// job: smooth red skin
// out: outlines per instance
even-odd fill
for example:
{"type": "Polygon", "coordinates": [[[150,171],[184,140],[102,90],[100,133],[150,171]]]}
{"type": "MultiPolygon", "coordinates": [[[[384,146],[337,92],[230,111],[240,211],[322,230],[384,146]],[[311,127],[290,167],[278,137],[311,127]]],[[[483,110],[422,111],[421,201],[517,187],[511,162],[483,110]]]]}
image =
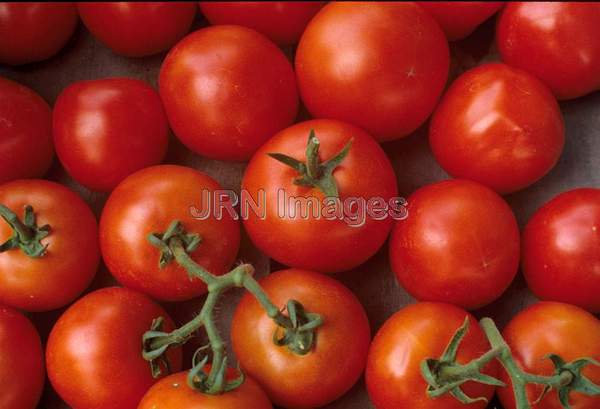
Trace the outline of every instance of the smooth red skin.
{"type": "Polygon", "coordinates": [[[298,356],[285,347],[274,345],[273,338],[276,326],[253,296],[248,293],[242,298],[235,311],[231,328],[232,345],[242,369],[261,385],[274,404],[289,409],[305,409],[321,407],[339,398],[357,382],[364,369],[370,341],[370,326],[364,309],[353,293],[336,280],[321,274],[301,269],[289,269],[275,272],[259,281],[261,285],[273,303],[283,308],[290,299],[298,300],[307,311],[319,314],[324,318],[324,323],[316,332],[317,341],[314,348],[308,355],[298,356]]]}
{"type": "MultiPolygon", "coordinates": [[[[272,409],[272,405],[265,393],[252,378],[246,377],[243,384],[235,390],[219,395],[211,395],[200,393],[187,386],[187,372],[181,372],[169,376],[156,383],[146,394],[140,403],[137,409],[241,409],[272,409]]],[[[229,369],[228,374],[232,378],[237,377],[237,371],[229,369]]]]}
{"type": "Polygon", "coordinates": [[[597,30],[600,25],[600,3],[564,2],[511,2],[505,8],[499,19],[497,29],[497,44],[502,60],[508,64],[525,70],[536,76],[546,83],[559,99],[572,99],[600,89],[600,37],[597,30]]]}
{"type": "MultiPolygon", "coordinates": [[[[48,375],[53,387],[64,401],[72,407],[83,409],[104,409],[108,408],[135,409],[145,393],[157,380],[152,377],[149,363],[142,358],[142,335],[151,328],[152,321],[159,317],[164,317],[164,330],[168,332],[174,329],[173,322],[162,308],[145,295],[128,289],[114,287],[98,290],[85,296],[72,305],[58,320],[49,336],[46,353],[46,360],[48,375]]],[[[177,371],[181,370],[181,352],[178,348],[169,350],[167,354],[172,370],[177,371]]]]}
{"type": "Polygon", "coordinates": [[[36,329],[27,318],[11,308],[0,306],[0,391],[0,407],[8,409],[35,409],[42,393],[45,377],[43,351],[39,335],[36,329]]]}
{"type": "Polygon", "coordinates": [[[53,129],[57,155],[68,173],[81,184],[95,191],[110,191],[128,175],[140,169],[160,163],[166,154],[168,143],[168,128],[167,119],[159,95],[151,86],[140,80],[125,78],[113,78],[77,82],[70,85],[58,96],[53,113],[53,129]]]}
{"type": "Polygon", "coordinates": [[[524,71],[501,64],[486,64],[468,71],[459,77],[444,95],[431,120],[429,138],[434,157],[452,177],[474,180],[487,186],[502,194],[510,193],[529,186],[549,172],[560,158],[564,145],[564,122],[558,103],[547,87],[534,77],[524,71]]]}
{"type": "Polygon", "coordinates": [[[131,57],[139,57],[152,55],[169,49],[188,32],[196,16],[197,6],[190,2],[79,2],[77,6],[82,20],[90,32],[104,44],[118,54],[131,57]]]}
{"type": "Polygon", "coordinates": [[[214,25],[221,25],[226,24],[239,25],[251,28],[265,35],[277,44],[284,45],[296,44],[299,40],[307,25],[312,18],[323,6],[326,2],[263,2],[210,2],[200,1],[200,10],[210,23],[214,25]]]}
{"type": "Polygon", "coordinates": [[[536,212],[528,223],[523,233],[522,248],[522,266],[525,277],[530,288],[539,299],[559,301],[576,305],[596,313],[600,312],[600,300],[598,296],[600,289],[600,189],[582,188],[562,193],[547,203],[536,212]]]}
{"type": "Polygon", "coordinates": [[[225,210],[220,221],[213,213],[207,221],[194,218],[190,210],[191,205],[203,210],[202,193],[206,190],[212,192],[223,188],[208,175],[187,167],[172,165],[161,165],[144,169],[128,177],[114,190],[105,205],[100,222],[100,244],[104,261],[111,272],[121,284],[150,295],[154,298],[166,301],[183,301],[206,293],[206,285],[199,279],[190,279],[186,270],[173,261],[163,268],[159,267],[160,251],[147,240],[149,233],[164,233],[173,220],[180,220],[188,233],[195,233],[201,235],[202,243],[191,255],[194,261],[212,273],[219,275],[226,273],[236,259],[240,241],[240,225],[225,210]]]}
{"type": "MultiPolygon", "coordinates": [[[[33,206],[38,226],[49,224],[51,228],[50,234],[42,240],[42,244],[47,245],[47,252],[43,257],[32,258],[19,249],[13,249],[0,253],[0,303],[28,311],[45,311],[62,307],[75,299],[88,287],[96,272],[100,258],[97,221],[89,206],[74,192],[59,184],[44,180],[17,180],[0,186],[0,203],[8,207],[22,219],[25,204],[33,206]]],[[[4,242],[12,237],[13,231],[4,220],[0,220],[0,242],[4,242]]]]}
{"type": "MultiPolygon", "coordinates": [[[[424,359],[441,357],[451,338],[468,316],[470,321],[470,327],[458,350],[457,361],[464,364],[481,356],[491,348],[475,317],[460,308],[448,304],[423,302],[410,305],[402,309],[389,318],[375,336],[369,352],[366,373],[366,383],[369,396],[377,409],[396,409],[400,408],[421,409],[484,409],[488,402],[481,402],[465,405],[448,395],[435,399],[429,398],[426,394],[427,385],[421,374],[420,365],[424,359]]],[[[464,385],[463,390],[468,396],[477,397],[483,396],[490,400],[494,393],[495,387],[469,382],[464,385]]],[[[484,368],[484,374],[496,377],[499,369],[497,362],[493,361],[484,368]]]]}
{"type": "Polygon", "coordinates": [[[53,56],[60,51],[67,42],[76,28],[78,21],[77,9],[74,4],[65,2],[29,3],[11,2],[7,3],[0,3],[0,64],[18,65],[45,60],[53,56]]]}
{"type": "MultiPolygon", "coordinates": [[[[584,310],[572,305],[553,302],[539,302],[522,311],[507,325],[502,334],[508,344],[517,363],[526,372],[538,375],[550,376],[554,374],[554,365],[546,356],[552,353],[557,354],[568,362],[584,357],[600,360],[600,320],[584,310]]],[[[600,397],[586,396],[577,392],[571,392],[569,396],[572,409],[597,409],[600,404],[600,397]]],[[[515,409],[511,380],[502,368],[499,379],[507,384],[507,388],[498,388],[498,395],[504,408],[515,409]]],[[[552,390],[540,403],[532,406],[535,409],[562,409],[555,390],[552,390]]],[[[596,384],[600,384],[600,368],[590,365],[583,370],[582,374],[596,384]]],[[[527,389],[530,403],[534,401],[541,395],[542,387],[538,385],[529,385],[527,389]]]]}
{"type": "Polygon", "coordinates": [[[400,283],[408,292],[420,301],[434,301],[450,303],[470,310],[489,304],[500,296],[511,283],[517,272],[519,261],[519,231],[514,214],[506,202],[492,190],[474,182],[463,180],[448,180],[421,187],[408,198],[408,218],[397,222],[392,232],[389,251],[392,269],[400,283]]]}
{"type": "Polygon", "coordinates": [[[332,2],[327,5],[311,20],[302,37],[296,55],[296,69],[301,96],[307,108],[314,117],[344,120],[364,129],[380,141],[392,140],[406,136],[418,128],[431,113],[441,94],[447,80],[449,64],[449,54],[447,40],[436,22],[420,7],[412,3],[332,2]]]}
{"type": "Polygon", "coordinates": [[[257,204],[261,199],[260,190],[264,191],[264,215],[250,211],[248,217],[244,219],[244,226],[253,243],[270,257],[286,265],[329,273],[348,270],[361,264],[374,255],[385,242],[393,224],[391,217],[379,221],[368,217],[363,226],[349,226],[347,221],[306,218],[299,214],[292,217],[288,211],[284,218],[279,214],[278,191],[285,191],[287,197],[315,197],[322,201],[323,195],[320,190],[296,185],[293,181],[299,176],[296,171],[268,156],[271,152],[282,153],[302,161],[306,160],[306,143],[310,131],[314,130],[321,143],[319,153],[321,160],[326,161],[338,153],[352,137],[353,143],[349,153],[334,173],[341,201],[354,196],[363,198],[382,197],[387,201],[397,195],[396,178],[391,163],[377,142],[363,131],[349,124],[332,120],[313,120],[299,123],[280,132],[262,146],[249,163],[242,181],[242,189],[247,191],[257,204]]]}
{"type": "Polygon", "coordinates": [[[37,94],[32,90],[22,85],[7,79],[0,77],[0,184],[16,179],[40,177],[44,175],[52,163],[54,152],[52,133],[51,111],[49,105],[37,94]]]}
{"type": "Polygon", "coordinates": [[[171,126],[179,139],[194,152],[213,159],[246,161],[269,137],[294,122],[298,109],[298,94],[293,68],[281,50],[264,36],[251,29],[239,26],[215,26],[199,30],[187,36],[170,51],[162,65],[159,78],[160,92],[171,126]]]}

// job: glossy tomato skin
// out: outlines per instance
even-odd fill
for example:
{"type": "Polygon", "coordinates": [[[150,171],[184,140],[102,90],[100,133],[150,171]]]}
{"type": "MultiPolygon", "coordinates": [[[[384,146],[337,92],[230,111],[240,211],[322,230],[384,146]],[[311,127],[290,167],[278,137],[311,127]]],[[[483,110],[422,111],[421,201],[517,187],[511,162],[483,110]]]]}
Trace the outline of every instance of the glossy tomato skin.
{"type": "Polygon", "coordinates": [[[41,341],[37,331],[30,321],[24,316],[11,308],[0,306],[0,391],[0,407],[9,409],[35,409],[42,393],[45,378],[43,352],[41,341]]]}
{"type": "MultiPolygon", "coordinates": [[[[149,363],[142,358],[142,335],[151,328],[152,321],[159,317],[164,317],[164,330],[168,332],[174,329],[173,323],[164,310],[160,306],[144,295],[129,289],[113,287],[98,290],[85,296],[72,305],[58,320],[49,336],[46,353],[48,376],[54,388],[65,402],[72,407],[84,409],[103,409],[108,408],[135,409],[145,393],[157,380],[152,377],[149,363]]],[[[171,349],[167,354],[172,370],[177,371],[181,369],[181,349],[171,349]]]]}
{"type": "Polygon", "coordinates": [[[40,3],[6,2],[8,3],[0,3],[0,64],[18,65],[45,60],[53,56],[61,50],[71,36],[78,22],[77,10],[74,4],[65,2],[60,3],[56,2],[40,3]]]}
{"type": "Polygon", "coordinates": [[[419,127],[431,113],[441,94],[448,76],[449,56],[447,40],[435,20],[421,8],[413,3],[331,2],[320,11],[309,24],[300,41],[295,61],[301,97],[311,114],[317,118],[329,118],[347,121],[364,129],[380,141],[392,140],[408,135],[419,127]]]}
{"type": "Polygon", "coordinates": [[[150,295],[154,298],[166,301],[182,301],[201,295],[207,290],[202,280],[189,278],[187,271],[173,261],[163,268],[159,267],[160,251],[147,240],[149,233],[164,233],[173,220],[179,220],[188,233],[195,233],[201,236],[202,242],[191,255],[194,261],[218,276],[228,271],[235,260],[239,248],[240,236],[240,225],[227,211],[223,211],[221,220],[213,211],[207,219],[194,218],[191,206],[202,212],[204,208],[203,192],[212,192],[222,189],[218,183],[207,175],[187,167],[172,165],[160,165],[141,170],[125,179],[112,193],[105,205],[100,222],[100,242],[103,258],[108,268],[121,284],[150,295]]]}
{"type": "Polygon", "coordinates": [[[242,369],[262,386],[274,404],[285,408],[304,409],[321,407],[343,395],[355,384],[364,370],[370,339],[369,323],[365,311],[356,297],[338,281],[321,274],[305,270],[289,269],[273,273],[259,282],[274,304],[283,308],[290,299],[298,300],[308,312],[321,314],[325,323],[316,332],[317,341],[314,349],[305,356],[296,355],[288,349],[274,344],[273,337],[276,326],[255,299],[247,292],[235,310],[231,329],[232,345],[242,369]]]}
{"type": "MultiPolygon", "coordinates": [[[[0,303],[28,311],[45,311],[61,307],[72,301],[84,291],[93,279],[98,266],[100,255],[98,243],[98,230],[96,218],[88,206],[76,193],[61,185],[50,181],[33,179],[13,181],[0,186],[0,203],[6,206],[22,219],[25,205],[32,205],[38,226],[51,225],[50,234],[42,240],[42,244],[48,245],[45,256],[34,258],[27,255],[20,249],[13,249],[0,253],[0,303]]],[[[0,242],[4,242],[12,237],[13,231],[4,220],[0,220],[0,242]]]]}
{"type": "Polygon", "coordinates": [[[522,264],[524,274],[530,288],[539,299],[559,301],[577,305],[595,313],[600,312],[600,301],[598,297],[600,290],[600,189],[582,188],[562,193],[541,207],[529,221],[523,233],[522,251],[523,255],[522,264]]]}
{"type": "Polygon", "coordinates": [[[505,8],[499,19],[497,29],[497,45],[503,61],[510,65],[526,70],[546,83],[559,99],[572,99],[600,89],[600,37],[597,32],[600,21],[600,3],[568,2],[510,2],[505,8]]]}
{"type": "MultiPolygon", "coordinates": [[[[449,395],[431,400],[426,394],[427,385],[421,374],[420,365],[426,358],[439,358],[455,333],[468,315],[470,322],[470,327],[458,350],[457,361],[464,364],[483,355],[491,348],[475,317],[460,308],[448,304],[423,302],[407,306],[389,318],[376,335],[370,348],[366,372],[366,382],[369,396],[377,409],[396,409],[400,408],[423,409],[484,409],[488,402],[481,402],[465,405],[449,395]]],[[[464,385],[463,389],[466,394],[473,397],[486,397],[489,401],[494,393],[494,387],[471,382],[464,385]]],[[[493,361],[484,368],[484,374],[496,377],[498,372],[497,361],[493,361]]]]}
{"type": "Polygon", "coordinates": [[[427,2],[416,2],[433,16],[444,32],[449,41],[454,41],[462,39],[469,35],[480,25],[492,16],[503,6],[504,2],[459,2],[425,1],[427,2]]]}
{"type": "Polygon", "coordinates": [[[468,309],[479,308],[495,300],[505,291],[516,275],[519,261],[519,231],[515,217],[507,203],[492,190],[474,182],[463,180],[446,180],[420,188],[408,198],[408,218],[397,222],[390,239],[390,257],[392,268],[401,285],[418,300],[446,302],[468,309]]]}
{"type": "Polygon", "coordinates": [[[168,124],[158,93],[149,85],[140,80],[125,78],[113,78],[87,81],[80,81],[72,84],[61,93],[56,102],[53,114],[54,140],[58,157],[69,174],[81,184],[95,191],[110,191],[128,175],[142,168],[160,163],[165,156],[168,144],[168,124]]]}
{"type": "Polygon", "coordinates": [[[191,2],[80,2],[77,7],[82,20],[90,32],[103,43],[118,54],[131,57],[139,57],[152,55],[169,49],[189,31],[196,14],[197,6],[191,2]]]}
{"type": "MultiPolygon", "coordinates": [[[[513,318],[503,331],[502,335],[511,349],[517,364],[525,371],[532,374],[550,376],[554,374],[554,365],[546,356],[551,353],[559,354],[567,363],[586,356],[598,360],[600,356],[600,320],[584,310],[572,305],[553,302],[539,302],[522,311],[513,318]]],[[[600,397],[585,396],[576,391],[569,394],[571,409],[594,409],[600,406],[600,397]]],[[[509,386],[497,390],[504,409],[516,409],[510,379],[502,368],[499,378],[509,386]]],[[[540,403],[533,405],[533,409],[562,409],[556,391],[552,390],[540,403]]],[[[600,368],[590,365],[581,372],[595,384],[600,384],[600,368]]],[[[543,387],[538,385],[529,385],[528,390],[529,401],[533,402],[540,396],[543,387]]]]}
{"type": "Polygon", "coordinates": [[[291,1],[277,2],[218,2],[200,1],[200,7],[201,11],[211,24],[216,25],[228,24],[245,26],[253,29],[265,35],[277,44],[284,45],[291,45],[297,43],[310,20],[323,6],[326,2],[310,2],[306,1],[302,2],[291,1]]]}
{"type": "Polygon", "coordinates": [[[22,85],[7,79],[0,77],[0,184],[17,179],[39,177],[43,176],[51,165],[54,152],[52,137],[52,124],[50,107],[39,95],[32,90],[22,85]]]}
{"type": "Polygon", "coordinates": [[[386,155],[376,141],[363,131],[351,125],[338,121],[321,119],[302,122],[283,130],[262,146],[249,163],[242,181],[242,187],[257,204],[264,197],[264,214],[251,212],[243,219],[246,230],[255,245],[272,258],[286,265],[329,273],[348,270],[361,264],[373,255],[384,243],[392,226],[392,217],[387,217],[380,221],[366,215],[364,224],[350,226],[347,220],[328,220],[324,218],[304,217],[300,211],[293,215],[290,209],[295,205],[282,197],[315,198],[323,200],[323,193],[316,188],[299,186],[293,183],[298,174],[295,170],[269,157],[268,153],[282,153],[302,161],[306,160],[305,150],[309,132],[313,129],[320,142],[320,160],[326,161],[338,153],[352,137],[353,141],[349,152],[339,168],[333,174],[338,187],[340,199],[361,198],[368,200],[375,197],[381,197],[387,202],[397,195],[397,185],[393,169],[386,155]],[[283,218],[281,210],[287,208],[283,218]]]}
{"type": "Polygon", "coordinates": [[[478,181],[502,194],[510,193],[530,185],[545,175],[558,161],[564,145],[564,122],[557,101],[545,85],[526,72],[503,64],[486,64],[468,71],[459,77],[445,94],[432,117],[429,136],[431,148],[438,162],[453,177],[478,181]]]}
{"type": "Polygon", "coordinates": [[[280,49],[265,37],[253,30],[239,26],[213,26],[196,31],[183,39],[171,50],[162,65],[159,78],[160,92],[170,124],[178,138],[191,150],[209,158],[241,161],[246,160],[270,137],[293,122],[298,111],[298,92],[292,66],[280,49]]]}

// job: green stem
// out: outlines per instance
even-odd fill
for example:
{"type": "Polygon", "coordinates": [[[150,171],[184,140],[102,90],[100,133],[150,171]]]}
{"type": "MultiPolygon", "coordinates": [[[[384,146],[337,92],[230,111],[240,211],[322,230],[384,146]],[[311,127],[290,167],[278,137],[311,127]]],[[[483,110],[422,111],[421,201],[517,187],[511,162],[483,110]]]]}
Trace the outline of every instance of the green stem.
{"type": "Polygon", "coordinates": [[[50,232],[50,225],[39,226],[37,225],[34,211],[32,206],[26,205],[24,209],[24,214],[23,221],[11,210],[0,203],[0,215],[9,225],[14,232],[10,239],[0,245],[0,253],[14,249],[20,249],[28,256],[35,258],[45,255],[48,245],[41,244],[41,240],[48,236],[50,232]]]}

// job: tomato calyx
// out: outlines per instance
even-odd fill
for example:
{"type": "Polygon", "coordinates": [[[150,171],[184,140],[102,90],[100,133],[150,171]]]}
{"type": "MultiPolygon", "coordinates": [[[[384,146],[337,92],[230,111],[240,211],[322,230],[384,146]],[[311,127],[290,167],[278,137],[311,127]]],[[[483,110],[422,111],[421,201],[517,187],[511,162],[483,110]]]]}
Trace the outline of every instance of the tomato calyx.
{"type": "Polygon", "coordinates": [[[49,225],[37,226],[36,218],[32,205],[26,205],[24,209],[24,214],[23,221],[11,210],[5,206],[0,204],[0,215],[10,226],[13,230],[13,234],[10,239],[0,245],[0,253],[6,251],[14,249],[21,249],[27,255],[31,257],[36,258],[44,256],[47,252],[48,244],[43,245],[40,241],[50,234],[51,229],[49,225]]]}
{"type": "Polygon", "coordinates": [[[352,145],[353,140],[351,138],[340,151],[332,158],[324,162],[320,162],[319,153],[320,142],[316,135],[313,128],[309,133],[306,151],[306,163],[281,153],[267,153],[270,157],[296,170],[300,176],[294,180],[294,184],[309,187],[316,187],[328,198],[338,198],[339,194],[337,185],[333,176],[333,171],[340,165],[347,155],[352,145]]]}
{"type": "Polygon", "coordinates": [[[157,247],[160,251],[159,268],[163,268],[176,258],[169,244],[170,240],[175,237],[181,241],[185,250],[188,254],[194,252],[201,243],[202,239],[199,234],[191,233],[186,233],[181,223],[172,223],[164,233],[153,233],[148,236],[148,239],[153,246],[157,247]]]}
{"type": "Polygon", "coordinates": [[[298,355],[305,355],[311,352],[315,343],[315,329],[324,323],[318,314],[310,313],[306,312],[302,304],[295,300],[289,300],[286,307],[288,313],[289,321],[285,319],[285,322],[279,323],[273,335],[273,340],[276,345],[288,347],[291,351],[298,355]]]}

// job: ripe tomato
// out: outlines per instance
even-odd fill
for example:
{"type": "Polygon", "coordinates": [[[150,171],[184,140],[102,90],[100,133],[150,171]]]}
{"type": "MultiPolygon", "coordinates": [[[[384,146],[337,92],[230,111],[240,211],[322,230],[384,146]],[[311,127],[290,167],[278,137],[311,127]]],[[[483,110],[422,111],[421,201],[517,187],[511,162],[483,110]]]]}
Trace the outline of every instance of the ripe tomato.
{"type": "Polygon", "coordinates": [[[510,65],[526,70],[544,81],[559,99],[569,99],[578,97],[600,89],[600,36],[597,31],[600,24],[600,3],[566,2],[511,2],[506,7],[500,17],[497,28],[497,44],[503,61],[510,65]]]}
{"type": "Polygon", "coordinates": [[[297,43],[310,20],[323,6],[326,2],[310,2],[306,1],[302,2],[287,1],[283,2],[220,2],[200,1],[200,7],[201,11],[211,24],[219,25],[226,24],[239,25],[251,28],[265,35],[277,44],[284,45],[291,45],[297,43]]]}
{"type": "Polygon", "coordinates": [[[0,63],[6,64],[17,65],[45,60],[53,56],[65,45],[75,29],[78,21],[76,6],[68,2],[60,3],[55,2],[41,3],[6,2],[8,3],[0,3],[0,63]]]}
{"type": "Polygon", "coordinates": [[[318,188],[298,185],[293,182],[299,175],[297,171],[268,156],[269,152],[281,153],[306,162],[306,148],[308,135],[313,129],[320,142],[320,157],[324,162],[337,154],[352,139],[353,141],[348,154],[333,174],[338,187],[340,200],[347,205],[352,198],[361,198],[367,201],[372,198],[382,198],[386,203],[397,194],[396,178],[389,160],[379,145],[367,134],[354,126],[334,120],[313,120],[299,123],[280,132],[260,148],[249,163],[242,181],[242,189],[257,203],[263,203],[263,212],[250,212],[244,220],[244,226],[254,244],[272,258],[286,265],[325,272],[336,272],[354,268],[369,258],[384,244],[392,225],[392,220],[389,216],[379,220],[366,213],[361,215],[358,207],[354,208],[358,222],[364,219],[364,224],[338,219],[332,220],[322,216],[319,206],[316,213],[307,205],[298,211],[297,204],[315,199],[322,203],[324,195],[318,188]]]}
{"type": "Polygon", "coordinates": [[[408,198],[408,217],[398,222],[393,230],[390,242],[390,256],[392,268],[401,285],[418,300],[446,302],[468,309],[479,308],[497,299],[507,288],[517,273],[519,258],[519,230],[514,216],[508,204],[493,191],[477,183],[463,180],[448,180],[421,187],[408,198]]]}
{"type": "MultiPolygon", "coordinates": [[[[422,409],[482,409],[487,406],[487,402],[479,402],[468,405],[463,404],[448,394],[436,399],[429,398],[426,394],[427,383],[422,377],[420,367],[423,360],[430,358],[440,358],[452,337],[468,315],[471,325],[458,350],[457,362],[463,364],[481,356],[490,349],[489,343],[474,317],[462,309],[447,304],[437,303],[417,303],[405,307],[390,318],[377,333],[370,348],[366,372],[366,382],[369,396],[377,409],[417,408],[422,409]]],[[[474,398],[483,396],[489,400],[494,394],[494,386],[470,382],[463,385],[462,389],[469,396],[474,398]]],[[[497,361],[492,361],[482,372],[496,378],[498,371],[497,361]]]]}
{"type": "MultiPolygon", "coordinates": [[[[51,227],[48,235],[40,240],[42,246],[48,246],[44,255],[31,256],[19,247],[0,252],[0,303],[28,311],[44,311],[58,308],[72,301],[83,292],[93,279],[99,263],[98,230],[95,217],[87,205],[77,194],[65,187],[53,182],[42,180],[17,180],[0,186],[0,203],[8,208],[24,223],[24,206],[32,206],[38,228],[47,224],[51,227]]],[[[14,231],[6,221],[0,219],[0,244],[12,238],[14,231]]],[[[23,244],[34,238],[29,237],[23,241],[23,244]]],[[[30,237],[33,232],[27,229],[30,237]]]]}
{"type": "Polygon", "coordinates": [[[212,193],[221,189],[220,185],[210,177],[193,169],[174,165],[163,165],[143,169],[128,177],[112,192],[103,210],[100,223],[100,242],[103,258],[108,268],[121,284],[148,294],[157,299],[172,301],[181,301],[203,294],[207,288],[200,279],[190,279],[187,272],[174,261],[163,267],[159,267],[160,251],[147,240],[149,233],[164,233],[173,220],[180,220],[188,233],[198,233],[202,239],[200,246],[190,255],[195,261],[212,273],[220,275],[228,271],[235,260],[239,248],[240,236],[239,223],[225,210],[220,218],[212,211],[206,220],[194,217],[191,206],[204,210],[202,202],[204,193],[212,193]]]}
{"type": "MultiPolygon", "coordinates": [[[[128,289],[112,287],[98,290],[85,296],[72,305],[58,320],[49,336],[46,354],[48,376],[54,388],[65,402],[74,407],[84,409],[104,409],[108,408],[135,409],[145,393],[156,381],[152,376],[149,363],[142,358],[142,337],[145,332],[150,330],[153,320],[159,317],[164,317],[163,331],[173,331],[174,324],[161,307],[144,295],[128,289]]],[[[166,354],[172,370],[177,371],[181,370],[181,353],[179,349],[173,349],[166,354]]]]}
{"type": "Polygon", "coordinates": [[[268,138],[294,121],[298,108],[298,97],[294,73],[291,65],[281,50],[265,37],[250,29],[238,26],[215,26],[202,29],[187,36],[170,51],[161,68],[159,82],[161,95],[171,125],[175,133],[187,147],[195,152],[210,158],[229,160],[247,160],[268,138]]]}
{"type": "Polygon", "coordinates": [[[0,306],[0,391],[0,408],[13,409],[35,409],[42,392],[45,376],[42,344],[35,328],[27,318],[16,311],[6,307],[0,306]]]}
{"type": "MultiPolygon", "coordinates": [[[[592,315],[578,307],[566,304],[550,302],[541,302],[522,311],[513,318],[503,331],[503,335],[521,369],[531,374],[550,376],[554,374],[554,366],[547,355],[552,353],[557,354],[568,362],[584,357],[600,359],[600,321],[592,315]]],[[[587,396],[573,391],[570,395],[571,409],[595,409],[600,407],[600,396],[587,396]]],[[[497,390],[504,409],[515,409],[514,398],[510,379],[504,370],[500,370],[500,379],[509,386],[497,390]]],[[[555,390],[552,390],[541,402],[534,406],[535,409],[562,409],[555,390]]],[[[581,372],[595,384],[600,384],[600,367],[588,366],[581,372]]],[[[534,402],[541,394],[543,387],[539,385],[528,385],[529,402],[534,402]]]]}
{"type": "Polygon", "coordinates": [[[246,294],[237,307],[232,321],[231,334],[232,344],[241,367],[264,388],[273,403],[282,407],[299,409],[320,407],[340,397],[354,385],[364,370],[370,339],[369,323],[365,312],[358,300],[349,290],[337,281],[321,274],[299,269],[289,269],[273,273],[259,282],[275,306],[283,306],[291,299],[299,301],[307,312],[320,314],[325,323],[316,330],[316,343],[314,349],[304,356],[296,355],[287,348],[278,346],[273,341],[276,326],[252,295],[246,294]]]}
{"type": "Polygon", "coordinates": [[[459,77],[445,94],[432,117],[429,137],[432,150],[438,162],[451,176],[477,181],[501,193],[510,193],[530,185],[545,175],[557,162],[564,146],[564,125],[560,109],[553,95],[539,80],[523,71],[501,64],[486,64],[470,70],[459,77]]]}
{"type": "Polygon", "coordinates": [[[110,191],[129,174],[148,166],[160,163],[166,153],[168,142],[168,123],[159,96],[150,86],[139,80],[124,78],[115,78],[75,82],[63,91],[56,101],[53,116],[53,128],[57,154],[61,162],[71,176],[81,184],[93,190],[102,191],[110,191]]]}
{"type": "MultiPolygon", "coordinates": [[[[31,89],[10,80],[0,77],[0,184],[12,180],[23,178],[42,177],[51,165],[54,152],[52,139],[51,116],[51,110],[47,103],[31,89]]],[[[4,6],[0,5],[0,10],[4,6]]]]}
{"type": "Polygon", "coordinates": [[[344,120],[361,127],[381,141],[396,139],[408,135],[420,126],[432,112],[444,87],[448,75],[449,61],[448,45],[443,33],[433,18],[417,5],[411,3],[333,2],[323,8],[309,24],[301,39],[296,56],[296,67],[302,100],[314,117],[344,120]]]}
{"type": "Polygon", "coordinates": [[[167,50],[185,35],[189,30],[195,17],[197,6],[190,2],[79,2],[78,7],[79,13],[88,30],[103,43],[118,54],[133,57],[138,57],[152,55],[167,50]]]}
{"type": "Polygon", "coordinates": [[[600,189],[582,188],[562,193],[547,203],[535,213],[525,228],[523,235],[523,271],[528,284],[537,297],[546,300],[560,301],[574,304],[593,312],[600,312],[600,240],[600,189]]]}

